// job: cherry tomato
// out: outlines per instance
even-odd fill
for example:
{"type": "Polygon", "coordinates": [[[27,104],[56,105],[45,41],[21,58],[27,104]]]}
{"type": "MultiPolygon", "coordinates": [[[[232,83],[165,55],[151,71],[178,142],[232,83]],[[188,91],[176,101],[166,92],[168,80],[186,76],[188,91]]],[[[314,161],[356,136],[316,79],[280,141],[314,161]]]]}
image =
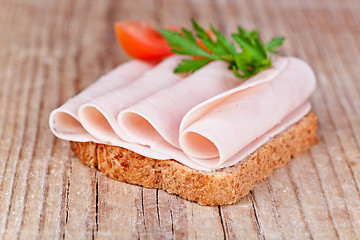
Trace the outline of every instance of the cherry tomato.
{"type": "Polygon", "coordinates": [[[171,49],[168,44],[164,37],[157,31],[148,23],[143,21],[124,21],[120,22],[115,22],[115,31],[118,41],[128,55],[134,58],[142,60],[158,60],[172,54],[171,49]]]}

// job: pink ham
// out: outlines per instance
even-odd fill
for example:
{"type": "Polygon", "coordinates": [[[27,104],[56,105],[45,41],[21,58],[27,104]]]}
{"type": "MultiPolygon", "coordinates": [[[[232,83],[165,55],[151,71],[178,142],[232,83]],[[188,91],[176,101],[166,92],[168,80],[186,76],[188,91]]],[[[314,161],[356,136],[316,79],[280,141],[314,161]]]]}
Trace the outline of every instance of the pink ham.
{"type": "Polygon", "coordinates": [[[215,61],[202,68],[179,83],[164,89],[123,111],[119,115],[118,120],[119,124],[127,134],[137,139],[142,144],[154,147],[163,138],[170,144],[179,148],[179,131],[181,120],[190,109],[204,101],[216,95],[233,88],[241,83],[242,80],[234,76],[231,71],[227,70],[227,63],[220,61],[215,61]]]}
{"type": "MultiPolygon", "coordinates": [[[[289,114],[278,124],[274,127],[239,151],[225,162],[221,164],[221,167],[231,166],[237,163],[253,152],[268,141],[272,137],[280,133],[293,124],[297,122],[307,114],[311,110],[311,106],[309,102],[305,102],[305,103],[301,105],[294,111],[289,114]]],[[[211,164],[208,160],[205,164],[206,166],[218,164],[219,160],[215,158],[211,160],[211,164]]],[[[214,167],[210,168],[214,170],[214,167]]],[[[201,159],[199,163],[201,164],[201,159]]]]}
{"type": "Polygon", "coordinates": [[[254,140],[260,137],[270,129],[278,124],[290,113],[294,111],[306,101],[315,88],[315,77],[310,67],[304,62],[295,58],[281,58],[274,65],[273,69],[266,70],[258,74],[258,84],[254,81],[246,83],[198,106],[183,119],[180,137],[180,143],[182,150],[191,156],[192,160],[200,164],[208,167],[217,168],[254,140]],[[193,119],[192,114],[197,114],[196,111],[207,112],[202,117],[193,119]],[[207,162],[207,159],[212,159],[212,163],[207,162]],[[219,102],[215,105],[211,103],[219,102]]]}
{"type": "Polygon", "coordinates": [[[110,143],[116,146],[124,147],[148,157],[159,159],[174,159],[192,168],[208,171],[236,164],[267,141],[271,137],[280,132],[303,117],[310,110],[310,104],[306,102],[315,87],[315,77],[310,67],[301,60],[294,58],[280,58],[274,62],[273,67],[263,71],[245,82],[233,76],[232,72],[227,69],[227,64],[222,62],[213,62],[188,77],[181,80],[181,76],[175,76],[172,72],[179,59],[175,56],[164,61],[140,79],[107,94],[102,94],[87,99],[81,98],[76,103],[77,107],[72,109],[72,116],[77,116],[80,107],[79,129],[84,132],[83,125],[88,131],[84,134],[75,134],[77,129],[69,124],[63,124],[66,120],[55,122],[54,114],[68,112],[63,106],[49,117],[51,129],[57,136],[69,140],[80,141],[85,138],[102,143],[110,143]],[[58,126],[61,130],[59,135],[58,126]]]}
{"type": "Polygon", "coordinates": [[[87,141],[95,140],[82,126],[79,121],[78,114],[78,110],[81,105],[88,102],[92,99],[112,90],[125,85],[130,82],[138,78],[147,71],[151,69],[154,65],[141,61],[133,60],[119,66],[102,77],[97,81],[79,94],[73,98],[70,99],[60,107],[56,109],[50,114],[49,121],[50,128],[55,135],[66,140],[78,139],[76,141],[87,141]]]}
{"type": "Polygon", "coordinates": [[[96,138],[101,141],[110,144],[115,144],[121,140],[125,140],[129,142],[135,142],[137,141],[130,137],[118,126],[116,118],[120,111],[133,105],[145,98],[170,85],[176,84],[178,82],[185,76],[183,75],[174,73],[173,70],[181,61],[182,57],[178,56],[172,56],[163,61],[136,80],[122,87],[93,99],[79,108],[79,117],[82,124],[87,131],[96,138]]]}

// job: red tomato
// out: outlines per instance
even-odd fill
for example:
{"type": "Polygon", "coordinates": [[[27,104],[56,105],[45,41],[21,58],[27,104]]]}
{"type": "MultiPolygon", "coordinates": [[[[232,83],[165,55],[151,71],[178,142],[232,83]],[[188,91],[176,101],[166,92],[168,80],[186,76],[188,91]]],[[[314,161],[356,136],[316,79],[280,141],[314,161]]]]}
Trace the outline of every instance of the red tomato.
{"type": "Polygon", "coordinates": [[[164,57],[168,56],[172,54],[171,49],[168,44],[164,37],[152,27],[149,23],[141,21],[124,21],[120,22],[115,22],[115,31],[118,41],[128,55],[134,58],[142,60],[158,60],[164,57]]]}

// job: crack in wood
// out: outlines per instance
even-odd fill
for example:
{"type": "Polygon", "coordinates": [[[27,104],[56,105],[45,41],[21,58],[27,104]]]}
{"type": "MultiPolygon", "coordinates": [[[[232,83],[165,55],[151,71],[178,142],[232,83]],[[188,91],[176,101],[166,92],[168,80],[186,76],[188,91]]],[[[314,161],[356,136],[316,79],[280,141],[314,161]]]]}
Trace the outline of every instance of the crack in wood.
{"type": "MultiPolygon", "coordinates": [[[[174,226],[173,211],[171,207],[170,206],[170,210],[171,224],[172,236],[173,240],[175,237],[174,230],[174,226]]],[[[169,202],[170,205],[170,200],[168,200],[169,202]]]]}
{"type": "Polygon", "coordinates": [[[95,191],[95,229],[93,226],[92,233],[92,239],[95,239],[95,233],[98,232],[99,224],[99,182],[98,173],[99,172],[95,171],[95,176],[94,176],[96,180],[95,191]]]}
{"type": "Polygon", "coordinates": [[[221,206],[218,206],[218,210],[221,223],[222,227],[222,229],[224,236],[224,240],[227,240],[229,238],[228,233],[228,229],[224,219],[221,206]]]}
{"type": "Polygon", "coordinates": [[[159,203],[159,198],[158,200],[159,196],[159,189],[156,189],[156,208],[157,212],[158,224],[161,232],[161,222],[160,218],[159,203]]]}
{"type": "Polygon", "coordinates": [[[261,228],[261,227],[258,214],[257,212],[256,201],[252,190],[249,194],[251,202],[254,215],[255,219],[257,234],[259,239],[265,240],[265,237],[261,228]]]}
{"type": "Polygon", "coordinates": [[[98,231],[99,219],[99,184],[98,180],[99,181],[98,177],[97,172],[95,172],[96,178],[96,231],[98,231]]]}
{"type": "MultiPolygon", "coordinates": [[[[99,224],[99,178],[98,171],[95,171],[96,186],[95,189],[95,210],[96,214],[95,219],[96,228],[96,232],[98,232],[99,224]]],[[[98,144],[96,144],[95,149],[95,163],[94,163],[96,168],[98,168],[98,144]]],[[[93,238],[95,238],[95,234],[94,229],[93,227],[93,238]]]]}
{"type": "MultiPolygon", "coordinates": [[[[336,236],[338,239],[340,238],[339,233],[337,229],[333,220],[332,213],[331,215],[329,203],[325,193],[324,185],[320,177],[319,172],[314,162],[312,155],[310,153],[311,163],[315,171],[317,178],[318,181],[320,186],[321,192],[321,194],[325,200],[325,203],[328,210],[328,216],[331,221],[331,223],[335,232],[336,236]]],[[[296,196],[298,195],[297,188],[296,190],[296,196]]],[[[333,165],[332,168],[334,169],[333,165]]],[[[330,164],[332,165],[331,162],[330,164]]],[[[345,203],[346,205],[346,202],[345,203]]],[[[310,233],[311,235],[311,232],[310,233]]]]}
{"type": "MultiPolygon", "coordinates": [[[[49,167],[50,165],[48,161],[47,165],[45,178],[43,187],[44,191],[43,194],[44,194],[41,208],[40,212],[38,228],[39,229],[38,231],[39,235],[41,233],[40,230],[44,228],[46,214],[47,206],[47,202],[49,189],[49,185],[48,181],[50,173],[50,169],[49,167]]],[[[23,224],[23,220],[22,223],[20,224],[23,224]]]]}
{"type": "Polygon", "coordinates": [[[301,203],[298,189],[293,179],[289,169],[289,166],[286,166],[286,171],[288,175],[290,182],[292,186],[293,191],[294,189],[296,200],[297,205],[298,203],[301,219],[304,222],[307,233],[308,231],[309,237],[310,239],[314,239],[313,238],[308,222],[306,220],[304,213],[303,207],[301,203]]]}
{"type": "Polygon", "coordinates": [[[145,216],[144,200],[144,187],[141,187],[141,204],[143,221],[145,230],[145,233],[147,233],[146,219],[145,216]]]}
{"type": "Polygon", "coordinates": [[[70,157],[70,161],[69,172],[68,181],[66,195],[66,205],[65,210],[66,208],[65,215],[65,222],[63,228],[63,239],[65,239],[66,233],[66,226],[68,222],[69,214],[69,202],[70,184],[70,180],[72,172],[72,161],[70,157]]]}
{"type": "Polygon", "coordinates": [[[278,210],[278,206],[275,197],[270,180],[268,180],[267,185],[268,190],[270,195],[272,204],[273,206],[273,210],[275,218],[276,223],[279,230],[281,234],[282,239],[286,239],[280,223],[280,214],[278,210]]]}

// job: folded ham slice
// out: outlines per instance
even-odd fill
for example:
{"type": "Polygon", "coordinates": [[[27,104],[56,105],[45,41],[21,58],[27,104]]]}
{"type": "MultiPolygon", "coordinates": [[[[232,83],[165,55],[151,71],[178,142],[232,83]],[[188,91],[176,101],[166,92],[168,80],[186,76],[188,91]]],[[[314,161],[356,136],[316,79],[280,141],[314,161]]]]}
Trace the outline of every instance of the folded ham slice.
{"type": "Polygon", "coordinates": [[[170,85],[172,85],[180,81],[185,76],[180,74],[176,74],[172,71],[181,61],[182,57],[178,56],[172,56],[163,61],[140,77],[123,87],[111,91],[91,100],[87,103],[82,105],[79,110],[79,118],[85,129],[94,137],[103,142],[110,144],[116,144],[119,138],[128,142],[137,142],[137,140],[128,136],[118,125],[116,120],[117,116],[120,112],[145,98],[170,85]]]}
{"type": "Polygon", "coordinates": [[[306,101],[315,88],[315,77],[310,67],[304,62],[295,58],[281,58],[275,63],[273,68],[261,72],[251,80],[200,105],[195,107],[183,120],[180,130],[180,143],[182,150],[190,156],[193,161],[206,166],[216,167],[220,166],[226,161],[242,149],[281,122],[288,114],[293,112],[306,101]],[[214,158],[218,160],[212,163],[207,163],[207,159],[214,159],[214,158]],[[194,119],[194,116],[202,116],[194,119]]]}
{"type": "Polygon", "coordinates": [[[79,94],[73,98],[69,99],[67,102],[57,109],[56,109],[50,114],[49,121],[50,128],[57,137],[67,140],[77,139],[79,141],[87,141],[90,139],[95,140],[87,132],[79,121],[78,112],[79,107],[94,98],[102,95],[107,92],[125,85],[128,83],[133,81],[151,69],[155,65],[142,61],[133,60],[119,66],[102,77],[97,81],[79,94]]]}
{"type": "Polygon", "coordinates": [[[162,90],[125,110],[120,113],[118,117],[119,125],[130,135],[139,140],[141,144],[152,146],[160,140],[164,139],[170,144],[180,149],[179,140],[179,131],[181,120],[190,109],[199,104],[212,97],[239,85],[244,80],[235,77],[231,71],[227,70],[227,63],[220,61],[214,61],[196,72],[177,84],[162,90]]]}
{"type": "MultiPolygon", "coordinates": [[[[109,93],[103,92],[94,96],[91,91],[83,92],[72,100],[75,107],[69,110],[67,103],[52,112],[50,119],[50,126],[55,135],[66,140],[79,141],[91,141],[124,147],[148,157],[159,159],[174,159],[192,168],[208,171],[236,164],[267,141],[271,137],[302,118],[311,109],[307,100],[315,88],[315,77],[310,67],[300,59],[289,57],[282,57],[273,62],[273,67],[262,71],[255,76],[245,81],[235,77],[224,62],[215,61],[185,78],[172,73],[179,60],[178,55],[163,61],[147,73],[128,84],[120,84],[109,93]],[[66,114],[77,120],[77,124],[71,125],[66,122],[66,114]]],[[[97,88],[102,88],[98,81],[97,88]]]]}

